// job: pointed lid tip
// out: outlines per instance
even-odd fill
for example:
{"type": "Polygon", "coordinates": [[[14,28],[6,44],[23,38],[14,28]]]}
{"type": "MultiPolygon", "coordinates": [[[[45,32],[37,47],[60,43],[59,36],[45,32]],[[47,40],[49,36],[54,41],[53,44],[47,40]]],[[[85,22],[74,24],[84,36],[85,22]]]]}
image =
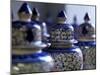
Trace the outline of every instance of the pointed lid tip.
{"type": "Polygon", "coordinates": [[[32,13],[33,16],[40,16],[39,12],[37,8],[33,8],[32,13]]]}
{"type": "Polygon", "coordinates": [[[25,12],[27,14],[32,14],[32,12],[29,6],[25,1],[20,8],[18,12],[19,13],[25,12]]]}
{"type": "Polygon", "coordinates": [[[84,20],[88,20],[89,22],[90,19],[88,14],[87,11],[84,17],[84,20]]]}
{"type": "Polygon", "coordinates": [[[67,18],[65,11],[61,10],[63,11],[60,11],[57,16],[57,17],[66,18],[67,18]]]}

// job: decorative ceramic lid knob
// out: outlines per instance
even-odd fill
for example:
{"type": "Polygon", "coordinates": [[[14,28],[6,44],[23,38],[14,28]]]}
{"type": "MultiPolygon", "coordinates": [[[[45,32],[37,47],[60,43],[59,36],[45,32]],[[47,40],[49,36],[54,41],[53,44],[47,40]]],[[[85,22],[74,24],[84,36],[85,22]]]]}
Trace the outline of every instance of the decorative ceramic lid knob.
{"type": "Polygon", "coordinates": [[[85,20],[90,21],[90,19],[88,15],[88,13],[86,13],[84,17],[84,21],[87,21],[85,20]]]}
{"type": "Polygon", "coordinates": [[[40,14],[37,8],[33,8],[32,13],[32,20],[37,20],[38,21],[40,17],[40,14]]]}
{"type": "Polygon", "coordinates": [[[60,23],[66,23],[67,15],[66,17],[65,11],[60,11],[62,12],[58,13],[57,18],[57,22],[60,23]]]}
{"type": "Polygon", "coordinates": [[[27,3],[23,3],[18,12],[19,13],[32,14],[32,12],[28,4],[27,3]]]}
{"type": "Polygon", "coordinates": [[[31,9],[27,3],[23,3],[19,10],[18,11],[18,15],[20,19],[28,19],[29,17],[29,20],[32,16],[32,12],[31,9]]]}

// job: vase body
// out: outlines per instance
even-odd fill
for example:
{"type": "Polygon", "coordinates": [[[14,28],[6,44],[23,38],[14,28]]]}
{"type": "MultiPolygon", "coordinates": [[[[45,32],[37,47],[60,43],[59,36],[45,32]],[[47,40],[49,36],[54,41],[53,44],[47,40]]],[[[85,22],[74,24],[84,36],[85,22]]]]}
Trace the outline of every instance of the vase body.
{"type": "Polygon", "coordinates": [[[84,41],[80,41],[77,43],[77,47],[78,45],[82,51],[83,55],[83,69],[85,70],[96,69],[96,42],[94,41],[88,41],[82,42],[84,41]]]}
{"type": "Polygon", "coordinates": [[[53,66],[53,61],[51,57],[46,53],[42,52],[38,53],[37,53],[22,55],[12,55],[12,65],[13,63],[12,68],[12,74],[18,74],[29,73],[33,73],[46,72],[50,72],[52,70],[53,66]]]}
{"type": "Polygon", "coordinates": [[[54,59],[55,67],[52,71],[66,71],[77,70],[81,70],[83,67],[83,56],[81,51],[79,47],[78,46],[74,46],[73,42],[74,43],[75,42],[73,34],[73,27],[71,25],[67,24],[60,24],[59,22],[59,24],[52,26],[50,33],[50,38],[51,46],[46,50],[45,51],[49,53],[53,58],[54,59]]]}
{"type": "Polygon", "coordinates": [[[63,71],[68,71],[81,70],[83,69],[83,58],[82,53],[80,49],[81,48],[76,47],[72,47],[70,48],[58,48],[52,49],[54,48],[49,48],[47,52],[51,55],[54,60],[54,69],[51,71],[60,71],[58,72],[63,71]]]}

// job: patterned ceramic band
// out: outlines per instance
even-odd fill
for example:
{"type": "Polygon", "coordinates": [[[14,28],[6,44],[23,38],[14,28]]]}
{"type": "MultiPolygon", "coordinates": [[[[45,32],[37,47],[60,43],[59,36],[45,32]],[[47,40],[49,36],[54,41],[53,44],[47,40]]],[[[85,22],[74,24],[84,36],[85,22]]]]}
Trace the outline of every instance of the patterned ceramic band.
{"type": "Polygon", "coordinates": [[[77,46],[72,46],[74,47],[66,48],[51,48],[51,46],[48,50],[44,50],[47,52],[54,53],[63,53],[68,52],[66,53],[70,53],[74,52],[72,53],[76,52],[76,49],[81,49],[77,46]]]}
{"type": "Polygon", "coordinates": [[[82,41],[80,41],[74,45],[83,46],[96,46],[96,41],[84,41],[86,42],[82,41]]]}
{"type": "Polygon", "coordinates": [[[40,57],[44,57],[47,56],[47,53],[43,52],[39,53],[35,53],[31,54],[17,55],[14,55],[13,53],[12,58],[12,62],[13,64],[20,63],[26,63],[39,62],[44,62],[44,60],[41,60],[40,57]]]}
{"type": "Polygon", "coordinates": [[[69,44],[65,43],[67,44],[63,43],[58,43],[60,44],[56,43],[51,44],[51,47],[54,48],[68,48],[72,47],[73,44],[71,43],[67,43],[69,44]]]}

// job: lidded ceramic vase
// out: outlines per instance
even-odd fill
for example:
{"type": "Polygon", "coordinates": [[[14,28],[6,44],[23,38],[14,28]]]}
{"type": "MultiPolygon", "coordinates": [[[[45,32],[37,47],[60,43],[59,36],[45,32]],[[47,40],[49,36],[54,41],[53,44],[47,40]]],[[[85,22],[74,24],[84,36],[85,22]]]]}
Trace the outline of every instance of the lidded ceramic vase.
{"type": "Polygon", "coordinates": [[[47,72],[51,71],[51,68],[53,68],[53,61],[52,57],[48,55],[48,53],[42,51],[42,49],[46,47],[47,46],[46,44],[42,42],[42,30],[40,26],[40,25],[37,24],[32,21],[31,22],[32,12],[28,4],[25,1],[25,4],[24,2],[18,12],[19,19],[18,21],[14,21],[12,24],[12,74],[30,73],[39,72],[47,72]]]}
{"type": "Polygon", "coordinates": [[[40,14],[37,8],[33,8],[32,13],[32,18],[31,18],[33,22],[36,22],[34,23],[39,24],[42,30],[42,42],[43,42],[49,46],[50,46],[49,40],[48,39],[50,35],[49,35],[47,30],[47,26],[45,22],[40,21],[40,14]]]}
{"type": "Polygon", "coordinates": [[[55,63],[55,69],[54,67],[53,71],[65,71],[74,70],[78,70],[82,69],[83,63],[83,58],[82,53],[79,47],[78,46],[74,46],[74,43],[78,42],[74,39],[74,37],[73,32],[74,34],[74,30],[72,26],[73,25],[67,24],[66,20],[67,22],[67,17],[65,11],[60,11],[57,16],[57,24],[53,26],[52,27],[50,33],[50,39],[51,45],[48,50],[45,51],[49,52],[54,59],[55,63]]]}
{"type": "Polygon", "coordinates": [[[76,39],[77,41],[79,34],[78,29],[79,31],[79,25],[77,21],[77,16],[75,15],[74,14],[73,21],[72,25],[74,29],[74,39],[76,39]]]}
{"type": "Polygon", "coordinates": [[[86,69],[88,70],[89,69],[95,69],[96,67],[96,47],[95,34],[95,29],[91,23],[89,23],[90,19],[88,15],[88,13],[86,13],[84,17],[84,23],[80,24],[79,29],[78,43],[77,45],[81,48],[83,55],[83,60],[84,58],[83,65],[83,69],[87,70],[86,69]]]}

